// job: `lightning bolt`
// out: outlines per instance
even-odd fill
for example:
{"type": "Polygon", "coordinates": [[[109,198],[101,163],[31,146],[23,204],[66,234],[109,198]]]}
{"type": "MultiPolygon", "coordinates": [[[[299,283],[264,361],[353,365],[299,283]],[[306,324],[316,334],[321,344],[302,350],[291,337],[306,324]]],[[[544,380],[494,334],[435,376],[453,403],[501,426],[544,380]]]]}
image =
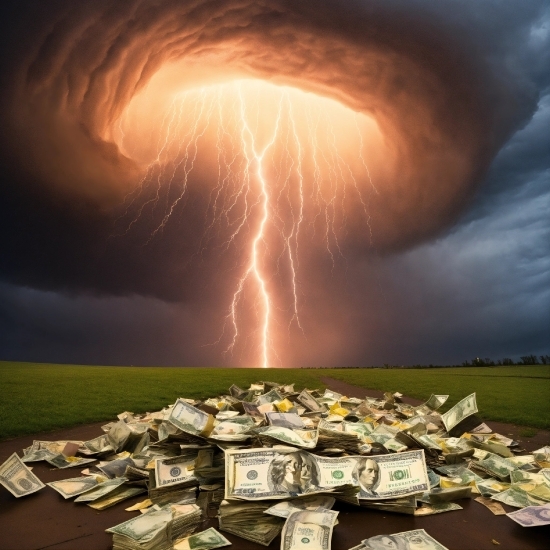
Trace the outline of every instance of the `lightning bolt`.
{"type": "MultiPolygon", "coordinates": [[[[319,234],[335,269],[336,256],[343,257],[339,236],[346,226],[347,186],[357,195],[371,238],[369,202],[363,193],[376,193],[365,157],[363,137],[357,114],[352,114],[358,144],[355,156],[363,176],[345,158],[333,123],[325,111],[310,101],[297,106],[292,90],[272,86],[268,91],[276,100],[268,114],[260,104],[264,91],[247,81],[237,82],[187,91],[176,96],[161,120],[154,154],[135,192],[129,194],[125,212],[120,219],[127,219],[132,206],[140,194],[148,193],[121,234],[126,235],[148,210],[153,217],[161,205],[161,195],[165,193],[164,210],[145,244],[150,244],[176,213],[186,194],[204,140],[213,144],[217,162],[217,182],[212,186],[208,207],[209,220],[196,254],[200,256],[215,236],[225,235],[220,246],[225,252],[234,247],[243,261],[226,315],[223,331],[216,343],[229,339],[223,353],[232,355],[240,340],[249,336],[240,326],[245,296],[256,296],[254,307],[258,325],[256,329],[259,364],[266,369],[280,361],[274,345],[274,325],[282,309],[275,304],[285,300],[274,296],[274,277],[278,276],[284,284],[290,305],[287,309],[289,335],[293,323],[306,336],[300,317],[301,283],[300,251],[304,243],[319,234]],[[280,252],[275,255],[274,235],[279,237],[280,252]],[[365,174],[370,186],[365,190],[362,184],[365,174]],[[271,271],[267,266],[275,264],[277,269],[271,271]]],[[[130,136],[124,126],[125,115],[119,122],[118,131],[125,145],[130,136]]]]}

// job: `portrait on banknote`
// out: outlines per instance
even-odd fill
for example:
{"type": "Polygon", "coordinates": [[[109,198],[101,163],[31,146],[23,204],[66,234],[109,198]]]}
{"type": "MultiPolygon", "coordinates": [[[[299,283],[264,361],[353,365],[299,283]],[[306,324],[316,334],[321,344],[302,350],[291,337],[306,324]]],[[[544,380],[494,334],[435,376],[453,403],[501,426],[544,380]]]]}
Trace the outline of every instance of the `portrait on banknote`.
{"type": "Polygon", "coordinates": [[[371,458],[359,458],[357,462],[352,474],[353,479],[357,482],[360,487],[360,496],[377,496],[376,489],[379,485],[380,471],[379,467],[375,460],[371,458]]]}
{"type": "Polygon", "coordinates": [[[406,550],[447,550],[440,543],[428,535],[424,532],[416,532],[412,531],[414,532],[409,532],[405,535],[401,535],[408,545],[406,550]]]}
{"type": "Polygon", "coordinates": [[[398,536],[394,535],[377,535],[372,537],[365,541],[367,544],[367,550],[411,550],[407,542],[407,541],[398,536]]]}
{"type": "Polygon", "coordinates": [[[277,492],[286,492],[295,495],[312,491],[318,489],[319,483],[319,474],[317,466],[307,453],[298,451],[281,455],[272,460],[268,474],[274,487],[277,492]]]}

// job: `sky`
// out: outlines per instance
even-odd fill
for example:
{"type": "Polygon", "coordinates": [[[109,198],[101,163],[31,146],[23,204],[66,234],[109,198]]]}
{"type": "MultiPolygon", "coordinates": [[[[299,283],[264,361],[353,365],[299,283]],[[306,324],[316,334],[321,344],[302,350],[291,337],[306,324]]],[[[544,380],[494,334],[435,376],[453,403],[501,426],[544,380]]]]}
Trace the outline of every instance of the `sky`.
{"type": "Polygon", "coordinates": [[[23,1],[2,3],[0,42],[0,360],[119,365],[286,367],[455,364],[477,357],[498,359],[550,354],[550,5],[546,1],[406,0],[301,0],[169,0],[23,1]]]}

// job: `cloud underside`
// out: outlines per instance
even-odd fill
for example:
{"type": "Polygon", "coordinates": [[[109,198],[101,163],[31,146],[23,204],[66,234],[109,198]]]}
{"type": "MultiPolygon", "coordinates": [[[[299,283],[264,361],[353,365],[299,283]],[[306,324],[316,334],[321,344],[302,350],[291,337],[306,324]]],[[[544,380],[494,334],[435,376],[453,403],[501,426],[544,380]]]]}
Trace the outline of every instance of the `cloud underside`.
{"type": "MultiPolygon", "coordinates": [[[[398,270],[421,272],[426,248],[413,257],[415,247],[425,246],[453,224],[466,209],[502,145],[535,112],[538,96],[535,84],[516,78],[505,55],[480,48],[482,29],[465,36],[463,26],[429,3],[413,2],[307,1],[197,0],[72,2],[61,0],[49,6],[37,1],[24,4],[5,28],[0,117],[3,127],[0,149],[3,182],[0,194],[0,230],[3,236],[2,282],[38,290],[37,303],[48,303],[50,290],[68,296],[112,298],[119,305],[137,295],[136,310],[150,311],[167,326],[176,320],[172,305],[179,302],[181,331],[201,334],[201,345],[215,341],[227,328],[224,313],[246,261],[246,234],[233,250],[222,247],[228,236],[223,228],[203,244],[212,189],[207,167],[197,167],[186,195],[165,227],[150,239],[159,222],[157,210],[148,207],[130,232],[121,231],[120,219],[132,221],[158,190],[146,188],[129,206],[124,197],[134,194],[144,176],[144,167],[121,151],[112,137],[126,108],[166,67],[181,74],[182,86],[201,85],[207,73],[226,81],[236,78],[254,78],[331,98],[377,122],[386,156],[379,156],[369,168],[379,177],[368,205],[369,228],[356,222],[352,209],[335,258],[313,240],[302,242],[298,290],[310,339],[306,346],[295,322],[285,331],[292,316],[287,272],[273,268],[270,280],[281,330],[278,337],[289,350],[283,358],[307,362],[316,345],[326,355],[343,352],[339,342],[349,342],[350,362],[370,329],[370,346],[389,326],[398,327],[390,312],[385,322],[379,314],[389,307],[398,316],[412,309],[411,297],[400,296],[408,284],[396,284],[368,298],[366,287],[382,289],[398,270]],[[366,328],[342,334],[333,328],[352,322],[366,328]],[[193,322],[191,312],[200,310],[200,323],[193,322]]],[[[244,326],[257,327],[258,316],[251,287],[241,311],[244,326]]],[[[256,356],[253,329],[241,348],[243,360],[256,356]]],[[[438,253],[448,261],[454,256],[443,247],[438,253]]],[[[534,5],[525,9],[526,18],[537,15],[534,5]]],[[[266,264],[277,265],[278,250],[266,264]]],[[[206,357],[199,348],[193,361],[206,357]]],[[[5,311],[14,311],[21,306],[7,305],[5,311]]]]}

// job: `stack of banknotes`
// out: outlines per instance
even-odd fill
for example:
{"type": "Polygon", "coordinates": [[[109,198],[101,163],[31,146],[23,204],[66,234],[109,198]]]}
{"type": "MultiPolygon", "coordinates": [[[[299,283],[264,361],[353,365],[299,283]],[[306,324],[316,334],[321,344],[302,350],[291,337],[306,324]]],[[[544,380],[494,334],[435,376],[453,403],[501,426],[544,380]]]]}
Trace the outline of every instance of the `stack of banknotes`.
{"type": "MultiPolygon", "coordinates": [[[[162,410],[139,415],[126,411],[103,427],[103,433],[88,441],[36,441],[19,456],[14,453],[0,468],[0,483],[18,499],[46,487],[26,464],[43,461],[58,469],[81,469],[81,475],[46,484],[62,496],[100,511],[142,493],[144,499],[127,510],[141,514],[111,529],[114,549],[207,549],[225,546],[230,542],[214,528],[193,535],[203,519],[218,517],[220,530],[267,547],[279,535],[282,550],[302,548],[330,550],[333,529],[338,528],[338,511],[333,509],[338,501],[363,508],[419,516],[462,510],[460,502],[471,497],[497,515],[507,515],[501,504],[517,508],[505,521],[513,520],[525,527],[550,523],[550,447],[544,447],[529,455],[519,453],[517,443],[491,430],[478,416],[475,392],[441,413],[449,395],[433,395],[419,407],[403,403],[401,394],[386,393],[380,398],[350,398],[331,390],[295,390],[294,386],[261,381],[245,389],[232,385],[227,394],[200,400],[182,397],[162,410]]],[[[354,550],[385,548],[445,548],[422,529],[394,534],[381,534],[359,542],[354,550]]]]}

